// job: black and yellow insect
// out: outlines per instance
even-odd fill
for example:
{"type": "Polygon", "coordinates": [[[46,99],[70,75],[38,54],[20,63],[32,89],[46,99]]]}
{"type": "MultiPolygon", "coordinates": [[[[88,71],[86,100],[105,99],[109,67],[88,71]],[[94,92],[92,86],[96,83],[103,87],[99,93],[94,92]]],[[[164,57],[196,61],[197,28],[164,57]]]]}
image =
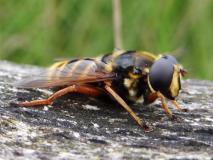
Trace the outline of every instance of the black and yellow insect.
{"type": "Polygon", "coordinates": [[[181,78],[186,72],[173,56],[169,55],[161,56],[156,56],[147,52],[129,51],[117,50],[112,53],[96,58],[74,59],[55,63],[49,70],[48,72],[38,75],[34,78],[25,79],[17,83],[16,86],[20,88],[41,88],[64,87],[63,89],[59,90],[47,99],[41,100],[36,100],[28,102],[20,102],[19,105],[27,107],[37,105],[45,105],[52,104],[54,100],[68,93],[76,92],[93,96],[98,96],[104,94],[109,94],[125,109],[136,122],[146,130],[150,128],[138,117],[128,105],[133,102],[148,104],[154,102],[158,97],[162,103],[162,107],[172,120],[174,116],[166,104],[166,99],[170,100],[178,109],[184,111],[176,102],[176,98],[178,95],[181,88],[181,78]]]}

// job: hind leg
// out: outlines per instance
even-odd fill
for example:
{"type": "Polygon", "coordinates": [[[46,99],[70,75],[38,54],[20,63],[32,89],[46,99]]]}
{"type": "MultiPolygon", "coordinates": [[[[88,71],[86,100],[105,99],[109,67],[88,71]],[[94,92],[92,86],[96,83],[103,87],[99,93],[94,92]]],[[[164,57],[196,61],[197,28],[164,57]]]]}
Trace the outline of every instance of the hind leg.
{"type": "Polygon", "coordinates": [[[18,105],[26,107],[36,106],[41,105],[49,105],[53,103],[54,101],[55,100],[60,97],[68,93],[80,93],[89,95],[93,96],[97,96],[101,94],[101,91],[99,89],[90,87],[90,86],[73,85],[68,87],[67,87],[56,92],[48,98],[46,99],[39,100],[35,100],[27,102],[19,102],[18,105]]]}

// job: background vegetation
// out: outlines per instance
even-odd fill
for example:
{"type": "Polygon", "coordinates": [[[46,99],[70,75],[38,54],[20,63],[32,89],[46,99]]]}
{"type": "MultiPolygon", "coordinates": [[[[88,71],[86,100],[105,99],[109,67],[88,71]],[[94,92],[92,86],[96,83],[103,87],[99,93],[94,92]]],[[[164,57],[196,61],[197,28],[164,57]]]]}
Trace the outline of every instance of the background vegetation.
{"type": "MultiPolygon", "coordinates": [[[[110,52],[114,49],[113,35],[112,12],[112,0],[0,0],[0,59],[6,59],[14,62],[41,65],[46,66],[53,62],[54,59],[60,57],[72,57],[93,56],[110,52]]],[[[136,0],[132,1],[128,0],[122,0],[122,21],[123,49],[145,50],[153,52],[157,54],[182,49],[178,54],[178,58],[181,62],[190,72],[190,77],[213,80],[213,24],[213,0],[136,0]]]]}

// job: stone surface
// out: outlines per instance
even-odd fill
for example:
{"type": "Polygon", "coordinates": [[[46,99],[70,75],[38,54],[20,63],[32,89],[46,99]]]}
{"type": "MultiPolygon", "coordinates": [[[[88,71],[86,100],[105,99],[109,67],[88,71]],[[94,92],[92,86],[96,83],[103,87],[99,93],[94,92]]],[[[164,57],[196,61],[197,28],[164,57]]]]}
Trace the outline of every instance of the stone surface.
{"type": "Polygon", "coordinates": [[[5,159],[42,159],[46,160],[53,159],[148,159],[213,159],[213,82],[194,80],[185,80],[183,83],[183,90],[178,99],[179,103],[190,111],[185,113],[177,111],[170,103],[171,110],[181,119],[177,122],[173,122],[168,118],[160,107],[158,102],[150,106],[134,105],[132,107],[139,117],[144,118],[153,129],[153,132],[146,133],[132,121],[126,112],[122,108],[115,104],[109,104],[100,100],[80,95],[68,95],[61,98],[50,106],[26,108],[14,106],[11,102],[22,101],[47,97],[53,91],[42,89],[33,89],[29,90],[16,88],[11,85],[13,82],[18,80],[25,75],[31,73],[35,73],[42,69],[30,66],[23,66],[1,61],[0,66],[0,158],[5,159]]]}

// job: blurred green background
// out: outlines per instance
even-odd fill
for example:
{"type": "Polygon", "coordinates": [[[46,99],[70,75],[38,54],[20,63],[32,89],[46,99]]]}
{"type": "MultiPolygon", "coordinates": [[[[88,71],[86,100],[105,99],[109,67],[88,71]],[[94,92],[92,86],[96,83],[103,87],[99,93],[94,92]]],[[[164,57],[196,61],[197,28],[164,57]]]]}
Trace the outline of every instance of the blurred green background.
{"type": "MultiPolygon", "coordinates": [[[[112,0],[0,0],[0,59],[4,59],[20,63],[32,64],[44,66],[50,65],[56,58],[65,57],[77,57],[94,56],[110,52],[114,49],[113,35],[112,12],[112,0]]],[[[196,78],[213,80],[213,0],[136,0],[132,1],[128,0],[122,0],[122,31],[123,49],[134,50],[146,50],[157,54],[182,49],[178,54],[178,59],[190,72],[189,77],[196,78]]]]}

